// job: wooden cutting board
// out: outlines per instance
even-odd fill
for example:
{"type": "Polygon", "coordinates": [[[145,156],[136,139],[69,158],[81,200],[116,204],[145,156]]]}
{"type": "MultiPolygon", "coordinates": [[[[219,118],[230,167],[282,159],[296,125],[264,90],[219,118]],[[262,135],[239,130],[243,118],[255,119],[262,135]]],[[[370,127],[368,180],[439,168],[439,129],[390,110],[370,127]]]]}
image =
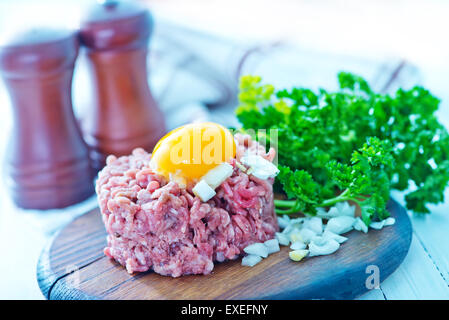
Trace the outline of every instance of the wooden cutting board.
{"type": "Polygon", "coordinates": [[[373,265],[378,267],[381,282],[394,271],[404,259],[410,246],[412,235],[411,223],[405,209],[393,200],[389,201],[388,208],[396,223],[379,231],[371,230],[366,234],[354,230],[348,234],[349,238],[336,253],[328,256],[313,257],[300,262],[293,262],[288,258],[288,247],[282,247],[281,251],[271,255],[252,268],[241,266],[241,259],[216,264],[213,273],[207,276],[201,275],[184,276],[179,278],[166,277],[150,272],[129,275],[122,266],[106,257],[103,252],[106,242],[106,233],[98,208],[91,211],[80,217],[59,232],[42,252],[37,269],[37,275],[40,288],[47,299],[352,299],[362,294],[368,290],[366,283],[369,276],[373,277],[373,265]]]}

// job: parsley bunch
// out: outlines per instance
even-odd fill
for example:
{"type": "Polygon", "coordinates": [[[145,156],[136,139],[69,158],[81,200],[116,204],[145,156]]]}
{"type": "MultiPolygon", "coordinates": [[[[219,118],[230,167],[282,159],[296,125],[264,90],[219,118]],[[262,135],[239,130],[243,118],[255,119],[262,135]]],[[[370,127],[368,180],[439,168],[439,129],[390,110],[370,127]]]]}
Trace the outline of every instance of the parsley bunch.
{"type": "Polygon", "coordinates": [[[275,186],[284,191],[289,200],[275,200],[276,212],[284,214],[299,212],[314,214],[317,207],[331,206],[340,201],[352,200],[360,205],[364,222],[368,224],[373,220],[383,219],[389,215],[385,208],[391,189],[408,190],[405,197],[408,209],[418,213],[429,213],[427,203],[438,203],[444,201],[444,192],[449,180],[449,133],[434,115],[440,101],[427,90],[418,86],[408,90],[399,89],[393,96],[374,92],[363,78],[349,73],[338,73],[340,89],[333,93],[320,88],[317,92],[304,88],[276,91],[272,85],[262,84],[259,76],[245,76],[241,78],[239,99],[240,103],[236,113],[244,131],[248,129],[267,129],[263,139],[271,139],[269,129],[277,129],[278,141],[278,159],[280,172],[275,186]]]}

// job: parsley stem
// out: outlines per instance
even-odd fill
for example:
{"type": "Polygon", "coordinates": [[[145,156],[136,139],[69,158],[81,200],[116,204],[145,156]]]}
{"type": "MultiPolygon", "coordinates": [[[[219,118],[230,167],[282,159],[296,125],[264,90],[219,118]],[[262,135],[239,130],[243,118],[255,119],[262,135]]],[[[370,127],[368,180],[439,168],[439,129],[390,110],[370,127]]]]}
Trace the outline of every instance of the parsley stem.
{"type": "MultiPolygon", "coordinates": [[[[290,214],[298,212],[298,207],[299,201],[298,199],[292,200],[281,200],[275,199],[274,202],[277,214],[290,214]]],[[[329,207],[339,202],[346,201],[353,201],[359,204],[362,202],[352,195],[348,195],[349,193],[349,189],[346,189],[338,196],[324,201],[320,204],[316,205],[316,207],[329,207]]]]}
{"type": "Polygon", "coordinates": [[[358,202],[359,202],[358,200],[348,196],[349,197],[343,197],[339,196],[337,197],[323,201],[318,207],[328,207],[332,206],[337,203],[340,202],[344,201],[348,201],[352,200],[358,202]]]}
{"type": "Polygon", "coordinates": [[[274,202],[276,207],[283,208],[290,208],[295,206],[296,202],[296,200],[281,200],[275,199],[274,202]]]}
{"type": "Polygon", "coordinates": [[[276,213],[282,215],[286,215],[296,213],[298,212],[298,209],[295,207],[292,208],[288,210],[277,209],[277,208],[275,209],[276,213]]]}

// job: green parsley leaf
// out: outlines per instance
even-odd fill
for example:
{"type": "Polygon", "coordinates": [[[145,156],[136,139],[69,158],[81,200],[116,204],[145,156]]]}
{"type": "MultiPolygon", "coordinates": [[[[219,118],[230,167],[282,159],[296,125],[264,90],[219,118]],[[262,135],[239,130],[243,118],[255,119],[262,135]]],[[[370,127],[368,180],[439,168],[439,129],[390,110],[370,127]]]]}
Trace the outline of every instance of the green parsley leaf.
{"type": "Polygon", "coordinates": [[[272,85],[263,84],[261,78],[256,76],[245,76],[241,78],[239,99],[240,103],[235,113],[244,129],[265,129],[269,140],[269,129],[278,129],[278,157],[280,172],[275,185],[281,188],[290,200],[280,200],[275,203],[279,213],[302,212],[313,215],[319,206],[332,205],[337,202],[351,200],[359,203],[365,223],[389,216],[385,208],[391,189],[408,190],[405,197],[407,208],[417,213],[429,213],[428,204],[444,202],[444,192],[449,180],[449,134],[435,115],[440,101],[427,90],[418,86],[408,90],[400,89],[393,95],[375,93],[362,77],[342,71],[338,76],[340,90],[332,93],[320,88],[317,92],[306,88],[295,88],[276,91],[272,85]]]}

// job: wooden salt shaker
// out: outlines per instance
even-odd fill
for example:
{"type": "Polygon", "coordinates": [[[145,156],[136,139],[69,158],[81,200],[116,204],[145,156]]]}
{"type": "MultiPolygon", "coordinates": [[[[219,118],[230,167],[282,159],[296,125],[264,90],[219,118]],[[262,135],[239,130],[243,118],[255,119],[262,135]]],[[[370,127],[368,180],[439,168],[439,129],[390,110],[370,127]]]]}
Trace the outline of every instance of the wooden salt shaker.
{"type": "Polygon", "coordinates": [[[88,155],[88,149],[83,140],[72,109],[71,88],[74,65],[79,46],[77,36],[74,32],[41,29],[24,32],[5,42],[0,44],[0,70],[11,99],[14,119],[11,137],[8,145],[6,163],[9,175],[8,182],[13,200],[20,207],[34,209],[47,209],[64,207],[79,202],[94,193],[93,174],[88,155]]]}
{"type": "Polygon", "coordinates": [[[108,1],[92,7],[81,26],[80,34],[81,42],[86,47],[92,77],[94,81],[94,92],[95,100],[82,123],[82,128],[85,140],[91,148],[91,156],[94,167],[98,170],[104,166],[106,157],[110,154],[118,156],[130,154],[134,148],[141,147],[151,152],[153,147],[165,132],[165,124],[163,115],[152,96],[148,83],[147,62],[148,43],[153,29],[153,20],[148,10],[136,4],[125,2],[108,1]]]}

